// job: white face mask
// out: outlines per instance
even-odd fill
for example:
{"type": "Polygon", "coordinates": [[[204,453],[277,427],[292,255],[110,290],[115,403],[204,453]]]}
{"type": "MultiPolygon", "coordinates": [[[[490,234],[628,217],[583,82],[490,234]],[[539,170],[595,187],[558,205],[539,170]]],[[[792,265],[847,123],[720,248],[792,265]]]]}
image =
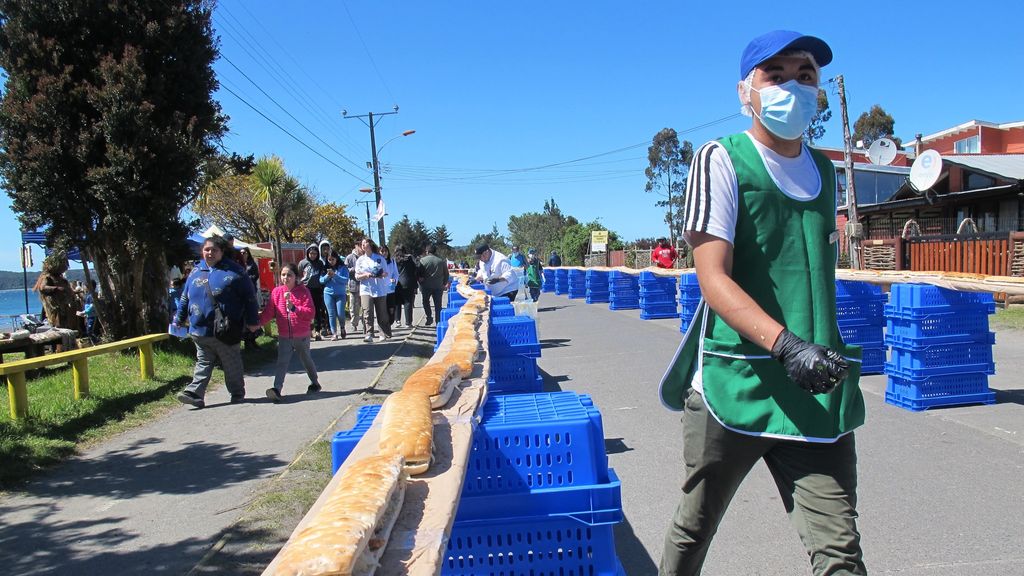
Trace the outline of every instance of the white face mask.
{"type": "Polygon", "coordinates": [[[799,139],[810,123],[817,110],[818,87],[802,84],[793,79],[777,86],[767,86],[760,90],[750,87],[761,95],[761,110],[758,117],[765,128],[780,138],[788,140],[799,139]]]}

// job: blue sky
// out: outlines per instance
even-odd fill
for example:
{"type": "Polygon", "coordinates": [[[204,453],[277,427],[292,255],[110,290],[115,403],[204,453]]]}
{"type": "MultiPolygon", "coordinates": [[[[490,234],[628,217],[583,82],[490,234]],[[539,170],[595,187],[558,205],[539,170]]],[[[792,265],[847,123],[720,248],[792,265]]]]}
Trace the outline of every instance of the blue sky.
{"type": "MultiPolygon", "coordinates": [[[[906,141],[975,119],[996,122],[1024,121],[1020,100],[1024,55],[1017,27],[1022,8],[1012,1],[907,3],[769,2],[420,2],[313,0],[221,0],[214,18],[224,58],[214,65],[224,85],[307,144],[301,145],[223,88],[216,96],[231,119],[224,147],[239,154],[277,154],[291,171],[326,200],[347,204],[365,227],[364,188],[371,183],[369,131],[362,121],[340,117],[343,108],[353,115],[400,109],[399,114],[383,117],[376,129],[378,147],[409,128],[417,133],[388,143],[380,153],[387,228],[404,213],[432,227],[445,223],[458,245],[495,224],[504,232],[509,216],[542,209],[545,199],[554,198],[563,211],[585,221],[597,219],[626,239],[662,235],[665,229],[655,195],[644,193],[647,144],[658,130],[671,126],[695,144],[747,128],[750,120],[739,116],[735,91],[740,53],[751,38],[771,29],[791,29],[825,38],[836,55],[822,77],[845,76],[851,122],[877,103],[896,120],[896,133],[906,141]]],[[[19,269],[17,224],[5,194],[0,202],[0,270],[19,269]]],[[[830,95],[834,114],[821,145],[841,147],[838,97],[830,95]]]]}

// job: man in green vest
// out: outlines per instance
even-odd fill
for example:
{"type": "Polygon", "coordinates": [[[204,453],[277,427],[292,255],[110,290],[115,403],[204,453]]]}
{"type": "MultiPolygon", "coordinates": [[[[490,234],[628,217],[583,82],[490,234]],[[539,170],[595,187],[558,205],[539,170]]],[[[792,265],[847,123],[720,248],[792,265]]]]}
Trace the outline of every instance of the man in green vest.
{"type": "Polygon", "coordinates": [[[828,158],[804,145],[802,137],[816,111],[820,68],[832,60],[832,50],[820,39],[790,31],[773,31],[752,40],[741,56],[738,94],[745,113],[753,117],[750,130],[707,143],[694,156],[687,183],[684,236],[692,248],[703,300],[661,384],[661,400],[668,408],[683,411],[683,458],[687,469],[680,501],[667,535],[660,570],[661,575],[699,575],[713,535],[741,481],[758,461],[764,459],[778,487],[784,505],[808,553],[814,574],[866,574],[856,523],[856,456],[853,430],[864,422],[864,402],[859,386],[860,348],[844,345],[837,330],[835,303],[835,170],[828,158]]]}

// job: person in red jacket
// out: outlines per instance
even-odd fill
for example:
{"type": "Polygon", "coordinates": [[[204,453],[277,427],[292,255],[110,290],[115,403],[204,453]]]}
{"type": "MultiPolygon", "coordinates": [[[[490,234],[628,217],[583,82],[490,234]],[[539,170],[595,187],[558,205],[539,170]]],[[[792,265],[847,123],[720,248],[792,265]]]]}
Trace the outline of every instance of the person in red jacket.
{"type": "Polygon", "coordinates": [[[267,324],[271,319],[275,320],[278,328],[278,355],[273,387],[266,390],[267,397],[277,404],[281,401],[283,384],[293,352],[297,352],[310,380],[306,394],[313,394],[321,390],[315,365],[310,355],[310,324],[315,314],[315,308],[309,288],[297,281],[298,269],[294,264],[289,263],[284,265],[281,271],[281,284],[272,290],[270,298],[260,317],[259,326],[267,324]]]}
{"type": "Polygon", "coordinates": [[[677,256],[677,252],[669,243],[667,239],[660,237],[657,241],[657,246],[652,250],[651,257],[652,262],[659,268],[673,268],[677,256]]]}

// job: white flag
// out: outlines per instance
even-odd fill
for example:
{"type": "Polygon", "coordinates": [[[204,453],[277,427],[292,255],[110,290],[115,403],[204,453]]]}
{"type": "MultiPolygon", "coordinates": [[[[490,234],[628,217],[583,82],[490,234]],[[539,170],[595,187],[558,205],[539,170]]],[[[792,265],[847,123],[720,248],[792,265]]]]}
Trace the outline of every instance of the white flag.
{"type": "Polygon", "coordinates": [[[380,221],[385,215],[385,207],[383,199],[381,199],[378,204],[376,212],[372,218],[373,221],[376,222],[380,221]]]}

